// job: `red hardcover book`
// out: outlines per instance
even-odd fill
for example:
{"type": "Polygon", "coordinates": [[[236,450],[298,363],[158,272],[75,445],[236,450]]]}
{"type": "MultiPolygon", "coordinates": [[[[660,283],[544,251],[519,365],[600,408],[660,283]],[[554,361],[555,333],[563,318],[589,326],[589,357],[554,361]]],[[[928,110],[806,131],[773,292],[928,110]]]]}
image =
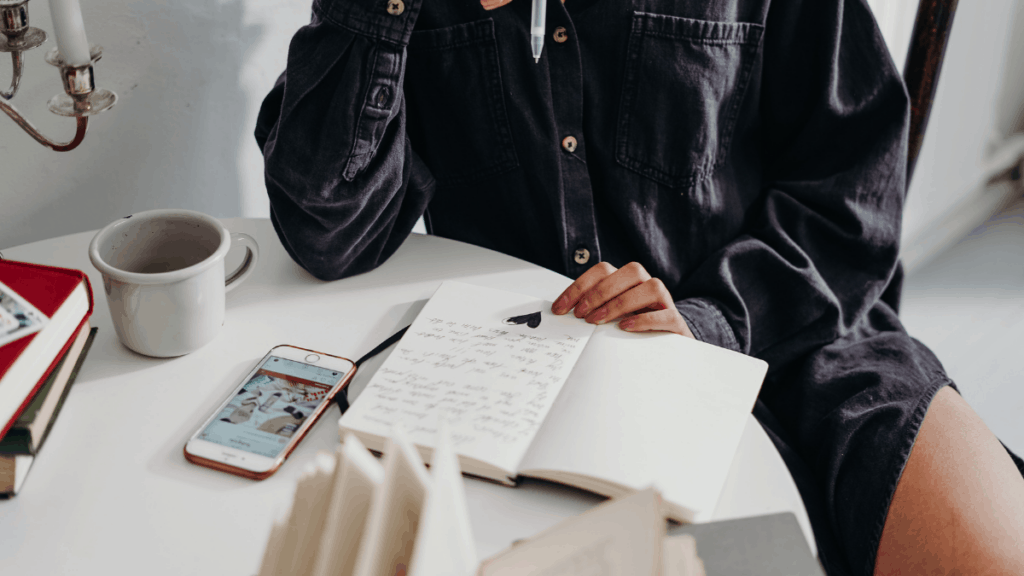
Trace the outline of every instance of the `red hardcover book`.
{"type": "Polygon", "coordinates": [[[93,297],[88,277],[81,271],[0,259],[0,281],[49,317],[49,321],[41,330],[0,347],[0,438],[4,435],[28,405],[37,390],[73,342],[73,337],[93,311],[93,297]]]}

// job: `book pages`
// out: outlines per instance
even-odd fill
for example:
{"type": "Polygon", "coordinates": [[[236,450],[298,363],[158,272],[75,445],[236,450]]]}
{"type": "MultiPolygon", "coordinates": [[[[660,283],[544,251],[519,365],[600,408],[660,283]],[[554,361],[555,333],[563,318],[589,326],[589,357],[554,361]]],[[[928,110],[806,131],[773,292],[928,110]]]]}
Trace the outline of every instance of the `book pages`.
{"type": "Polygon", "coordinates": [[[337,469],[335,456],[327,452],[321,452],[316,455],[314,481],[310,483],[305,497],[309,502],[309,513],[306,521],[297,527],[297,545],[293,553],[292,568],[289,576],[309,576],[312,572],[314,561],[318,550],[320,537],[322,533],[333,492],[337,469]]]}
{"type": "Polygon", "coordinates": [[[316,479],[315,481],[316,469],[314,464],[309,463],[298,480],[289,513],[285,521],[285,530],[280,551],[273,574],[282,576],[291,572],[300,533],[300,524],[304,524],[310,518],[312,499],[305,496],[311,489],[315,490],[316,479]]]}
{"type": "MultiPolygon", "coordinates": [[[[92,332],[90,321],[86,319],[64,357],[58,360],[46,382],[37,392],[24,411],[18,418],[8,434],[17,434],[17,430],[28,431],[27,449],[30,453],[34,453],[42,446],[46,433],[56,420],[56,415],[73,381],[76,368],[80,366],[81,358],[85,353],[87,344],[90,340],[92,332]]],[[[4,436],[3,440],[10,436],[4,436]]]]}
{"type": "Polygon", "coordinates": [[[609,501],[579,516],[569,519],[542,533],[484,562],[477,574],[484,576],[656,576],[661,566],[661,553],[665,530],[661,499],[655,490],[648,488],[625,498],[609,501]]]}
{"type": "Polygon", "coordinates": [[[551,303],[528,296],[446,280],[437,290],[399,343],[338,423],[344,429],[387,438],[392,424],[403,423],[415,444],[432,449],[441,413],[452,423],[452,439],[457,453],[492,465],[514,476],[519,463],[590,338],[595,327],[571,315],[559,316],[550,313],[551,303]]]}
{"type": "Polygon", "coordinates": [[[338,467],[333,491],[312,572],[313,576],[352,576],[369,513],[371,503],[384,480],[384,470],[376,460],[354,436],[349,436],[336,452],[338,467]]]}
{"type": "Polygon", "coordinates": [[[21,489],[35,458],[34,456],[25,454],[4,454],[0,456],[0,496],[9,496],[16,495],[21,489]]]}
{"type": "Polygon", "coordinates": [[[272,525],[269,537],[267,542],[258,576],[275,576],[286,573],[281,566],[282,551],[284,546],[287,529],[287,520],[283,521],[275,521],[272,525]]]}
{"type": "Polygon", "coordinates": [[[472,576],[478,565],[461,472],[451,439],[450,426],[442,420],[431,466],[431,489],[419,526],[408,576],[472,576]]]}
{"type": "Polygon", "coordinates": [[[325,458],[318,457],[316,461],[308,464],[297,484],[290,514],[287,521],[286,531],[279,564],[279,574],[298,575],[306,575],[307,566],[315,552],[316,539],[311,538],[312,534],[319,533],[319,525],[314,532],[314,524],[322,523],[323,511],[329,500],[329,491],[334,470],[334,459],[329,457],[325,458]]]}
{"type": "Polygon", "coordinates": [[[299,574],[306,574],[298,571],[306,565],[302,554],[312,556],[315,552],[315,544],[310,544],[311,524],[318,521],[319,511],[326,506],[329,496],[326,489],[330,488],[334,467],[334,460],[328,456],[308,464],[297,482],[291,507],[283,524],[283,529],[279,534],[272,531],[271,540],[280,540],[279,544],[269,544],[259,576],[271,576],[299,574]]]}
{"type": "Polygon", "coordinates": [[[696,541],[692,535],[683,534],[674,536],[667,536],[663,539],[662,548],[662,567],[661,576],[705,576],[703,564],[698,556],[696,541]]]}
{"type": "Polygon", "coordinates": [[[364,534],[356,562],[355,575],[361,576],[399,575],[407,572],[422,510],[425,503],[429,487],[429,480],[423,463],[401,426],[395,426],[386,445],[384,468],[384,483],[374,496],[364,534]]]}

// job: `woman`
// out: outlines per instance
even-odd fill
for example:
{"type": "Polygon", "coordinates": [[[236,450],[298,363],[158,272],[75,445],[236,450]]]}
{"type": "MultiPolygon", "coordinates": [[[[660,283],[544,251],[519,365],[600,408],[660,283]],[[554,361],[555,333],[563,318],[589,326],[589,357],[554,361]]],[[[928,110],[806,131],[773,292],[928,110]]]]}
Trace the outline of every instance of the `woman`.
{"type": "Polygon", "coordinates": [[[297,32],[290,47],[287,69],[263,104],[256,134],[265,156],[272,220],[284,246],[298,263],[323,280],[371,271],[397,249],[422,214],[431,233],[502,251],[576,278],[552,309],[635,331],[667,330],[763,358],[771,367],[754,412],[782,452],[807,504],[823,561],[830,574],[1024,573],[1024,478],[1011,457],[955,392],[937,359],[901,327],[892,303],[882,298],[896,267],[904,184],[908,108],[905,90],[864,0],[550,0],[544,54],[535,64],[529,45],[530,2],[515,0],[315,0],[312,23],[297,32]]]}

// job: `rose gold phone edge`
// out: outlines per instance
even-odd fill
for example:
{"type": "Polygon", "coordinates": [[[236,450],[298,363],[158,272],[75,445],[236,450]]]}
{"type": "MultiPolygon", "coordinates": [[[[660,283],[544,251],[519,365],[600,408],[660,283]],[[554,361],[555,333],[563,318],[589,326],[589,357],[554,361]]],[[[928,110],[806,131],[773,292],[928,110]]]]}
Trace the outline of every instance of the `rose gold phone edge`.
{"type": "MultiPolygon", "coordinates": [[[[257,472],[195,455],[188,452],[188,444],[195,436],[209,424],[210,418],[204,421],[200,428],[190,436],[183,447],[183,453],[187,461],[193,464],[243,477],[254,480],[263,480],[274,474],[283,464],[300,442],[318,421],[322,415],[332,404],[336,394],[347,388],[358,368],[355,362],[347,358],[286,344],[281,344],[272,347],[260,360],[256,367],[261,366],[263,361],[274,349],[284,346],[349,362],[352,367],[327,398],[310,417],[309,422],[300,429],[277,458],[273,466],[265,471],[257,472]]],[[[247,378],[239,385],[244,385],[248,380],[247,378]]],[[[252,370],[246,375],[251,374],[252,370]]]]}

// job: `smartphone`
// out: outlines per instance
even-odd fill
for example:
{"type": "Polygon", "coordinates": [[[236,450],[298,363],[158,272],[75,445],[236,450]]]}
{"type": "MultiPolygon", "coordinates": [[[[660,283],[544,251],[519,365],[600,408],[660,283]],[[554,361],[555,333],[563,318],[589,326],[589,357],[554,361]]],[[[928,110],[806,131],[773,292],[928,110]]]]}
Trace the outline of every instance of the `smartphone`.
{"type": "Polygon", "coordinates": [[[357,369],[351,360],[293,346],[282,345],[272,349],[241,382],[220,406],[189,439],[184,448],[185,458],[192,463],[258,480],[269,477],[277,470],[328,407],[336,395],[348,385],[357,369]]]}

